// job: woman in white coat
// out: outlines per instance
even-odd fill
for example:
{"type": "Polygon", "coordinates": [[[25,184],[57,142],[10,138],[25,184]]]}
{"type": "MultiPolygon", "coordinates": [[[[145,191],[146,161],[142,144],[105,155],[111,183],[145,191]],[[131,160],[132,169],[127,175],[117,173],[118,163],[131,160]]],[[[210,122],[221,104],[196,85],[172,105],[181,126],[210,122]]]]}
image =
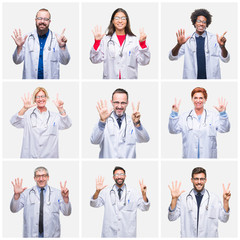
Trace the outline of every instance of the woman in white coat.
{"type": "Polygon", "coordinates": [[[10,123],[17,128],[24,128],[22,148],[21,154],[21,158],[59,158],[58,147],[58,140],[59,130],[63,130],[69,128],[72,124],[71,120],[67,114],[63,107],[64,104],[62,100],[59,99],[57,93],[56,101],[53,101],[57,108],[60,113],[51,112],[47,109],[46,104],[49,97],[47,91],[43,87],[39,87],[35,89],[32,97],[24,95],[24,98],[22,98],[24,105],[20,111],[11,117],[10,123]]]}
{"type": "Polygon", "coordinates": [[[219,99],[219,107],[215,106],[215,108],[219,113],[207,110],[203,107],[207,99],[207,91],[203,88],[198,87],[192,90],[191,97],[195,108],[191,110],[180,115],[178,114],[181,101],[177,102],[175,98],[175,102],[172,108],[172,113],[170,114],[169,123],[168,127],[171,134],[175,134],[182,133],[183,154],[183,158],[217,158],[217,144],[216,140],[217,132],[224,133],[230,131],[230,125],[228,117],[226,110],[227,103],[224,98],[219,99]]]}
{"type": "Polygon", "coordinates": [[[108,27],[108,31],[106,35],[102,33],[101,27],[96,26],[93,33],[95,39],[95,43],[90,52],[90,59],[92,63],[97,63],[104,62],[103,79],[134,79],[138,78],[138,64],[143,65],[147,65],[150,60],[150,53],[149,48],[146,44],[146,39],[147,37],[143,29],[140,29],[140,38],[138,39],[132,32],[130,26],[130,21],[127,12],[121,8],[117,8],[113,13],[108,27]]]}

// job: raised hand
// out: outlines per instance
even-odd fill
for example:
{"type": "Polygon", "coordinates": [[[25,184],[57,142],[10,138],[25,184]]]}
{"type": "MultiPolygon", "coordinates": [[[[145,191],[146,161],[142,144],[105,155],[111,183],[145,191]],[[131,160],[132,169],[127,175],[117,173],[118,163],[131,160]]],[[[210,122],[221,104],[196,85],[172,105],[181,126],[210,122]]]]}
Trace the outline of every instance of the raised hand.
{"type": "Polygon", "coordinates": [[[11,36],[15,42],[18,48],[19,47],[21,48],[25,42],[27,37],[27,36],[26,34],[24,38],[23,38],[21,33],[21,29],[19,29],[19,33],[16,28],[14,32],[13,30],[13,35],[11,35],[11,36]]]}
{"type": "Polygon", "coordinates": [[[69,191],[67,187],[66,189],[66,185],[67,181],[65,181],[63,186],[61,181],[60,183],[61,193],[61,194],[65,203],[68,203],[69,201],[69,191]]]}
{"type": "Polygon", "coordinates": [[[220,46],[221,47],[225,46],[226,41],[227,41],[224,35],[228,32],[226,31],[225,30],[224,34],[219,37],[218,33],[217,35],[216,33],[218,43],[220,46]]]}
{"type": "Polygon", "coordinates": [[[103,100],[100,100],[100,102],[97,102],[97,106],[96,107],[99,113],[100,119],[102,122],[106,122],[107,118],[111,115],[112,109],[113,108],[108,109],[107,102],[105,99],[103,103],[103,100]]]}
{"type": "Polygon", "coordinates": [[[32,103],[32,95],[30,96],[29,92],[26,96],[26,94],[23,95],[25,96],[20,98],[22,99],[24,105],[24,109],[27,110],[30,108],[31,108],[37,105],[35,104],[37,103],[32,103]]]}
{"type": "Polygon", "coordinates": [[[141,42],[146,41],[147,36],[144,31],[144,28],[140,28],[140,29],[139,33],[140,31],[140,36],[139,41],[141,42]]]}
{"type": "Polygon", "coordinates": [[[103,36],[104,38],[105,33],[102,34],[102,29],[101,25],[100,28],[97,24],[97,27],[96,25],[93,31],[92,29],[93,36],[94,34],[94,39],[97,40],[102,40],[103,36]]]}
{"type": "Polygon", "coordinates": [[[132,101],[132,107],[133,111],[132,116],[132,120],[134,124],[135,125],[140,123],[140,119],[141,115],[139,111],[139,108],[140,102],[137,103],[137,106],[136,109],[134,105],[132,101]]]}
{"type": "Polygon", "coordinates": [[[179,29],[177,33],[176,31],[177,41],[179,45],[185,44],[190,37],[189,35],[186,39],[185,34],[185,29],[180,29],[180,31],[179,29]]]}
{"type": "Polygon", "coordinates": [[[147,188],[145,184],[143,183],[143,179],[141,180],[139,180],[139,182],[142,194],[146,194],[147,190],[147,188]]]}
{"type": "Polygon", "coordinates": [[[15,200],[18,200],[20,196],[20,194],[26,190],[28,188],[26,187],[23,188],[22,185],[23,179],[19,180],[19,178],[15,179],[15,185],[13,181],[10,182],[12,183],[14,190],[14,196],[15,200]]]}
{"type": "Polygon", "coordinates": [[[99,177],[96,179],[96,191],[100,192],[100,191],[106,187],[108,185],[103,185],[104,179],[105,178],[101,176],[97,176],[99,177]]]}
{"type": "Polygon", "coordinates": [[[67,40],[68,39],[64,36],[65,30],[65,28],[64,28],[60,36],[59,37],[56,33],[55,35],[59,45],[59,47],[63,47],[62,48],[66,46],[67,40]]]}
{"type": "Polygon", "coordinates": [[[225,98],[221,97],[221,99],[219,98],[218,100],[219,106],[214,106],[214,107],[217,111],[222,112],[226,111],[226,107],[228,103],[229,102],[226,102],[225,98]]]}
{"type": "Polygon", "coordinates": [[[175,181],[175,186],[173,181],[172,183],[172,188],[168,185],[169,188],[171,192],[172,199],[178,199],[179,196],[184,192],[186,191],[184,190],[180,191],[181,183],[180,181],[178,185],[178,183],[179,182],[175,181]]]}
{"type": "Polygon", "coordinates": [[[230,189],[229,191],[230,186],[230,182],[227,187],[226,189],[224,184],[222,184],[223,188],[223,200],[225,201],[229,201],[229,200],[231,196],[230,189]]]}
{"type": "Polygon", "coordinates": [[[173,106],[172,104],[172,110],[175,112],[179,112],[179,108],[181,103],[181,98],[177,103],[177,99],[175,97],[175,101],[173,106]]]}
{"type": "Polygon", "coordinates": [[[56,96],[56,100],[54,101],[53,99],[53,102],[58,109],[62,109],[64,104],[64,102],[63,101],[59,99],[59,95],[57,92],[56,96]]]}

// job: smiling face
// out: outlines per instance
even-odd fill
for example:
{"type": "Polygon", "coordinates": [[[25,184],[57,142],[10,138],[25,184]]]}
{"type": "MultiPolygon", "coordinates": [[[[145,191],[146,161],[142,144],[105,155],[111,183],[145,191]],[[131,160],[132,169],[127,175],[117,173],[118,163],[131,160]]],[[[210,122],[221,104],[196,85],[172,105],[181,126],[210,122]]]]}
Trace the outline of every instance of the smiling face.
{"type": "Polygon", "coordinates": [[[48,31],[51,20],[50,19],[50,15],[48,11],[43,11],[43,10],[38,12],[35,20],[38,33],[44,34],[48,31]],[[41,20],[38,20],[38,18],[41,18],[41,20]]]}
{"type": "Polygon", "coordinates": [[[202,16],[198,16],[196,21],[195,26],[197,34],[202,35],[206,29],[206,23],[207,21],[206,17],[202,16]]]}
{"type": "Polygon", "coordinates": [[[198,174],[194,174],[192,179],[191,177],[191,181],[193,184],[194,189],[198,192],[200,192],[204,189],[205,185],[205,184],[207,181],[206,177],[204,173],[200,173],[198,174]]]}
{"type": "Polygon", "coordinates": [[[114,173],[113,178],[116,184],[119,188],[123,186],[126,176],[124,172],[125,171],[118,169],[120,170],[116,170],[114,173]]]}
{"type": "Polygon", "coordinates": [[[38,92],[35,96],[35,101],[37,105],[38,108],[41,109],[39,108],[44,108],[46,104],[47,98],[45,92],[44,94],[44,90],[43,92],[42,90],[38,92]]]}
{"type": "Polygon", "coordinates": [[[118,31],[120,32],[124,31],[125,33],[125,28],[127,24],[127,20],[126,15],[122,12],[117,12],[114,16],[113,20],[112,21],[112,22],[114,25],[117,33],[118,31]]]}
{"type": "Polygon", "coordinates": [[[112,103],[115,114],[120,117],[124,114],[128,105],[128,103],[127,94],[123,93],[115,93],[113,96],[112,103]]]}
{"type": "Polygon", "coordinates": [[[44,170],[39,170],[41,171],[37,171],[35,175],[34,179],[38,187],[42,188],[46,186],[48,182],[49,178],[49,177],[46,171],[44,170]]]}
{"type": "Polygon", "coordinates": [[[202,92],[198,92],[194,94],[192,98],[192,99],[194,106],[195,110],[202,110],[204,107],[205,102],[206,104],[206,98],[205,100],[204,96],[202,92]]]}

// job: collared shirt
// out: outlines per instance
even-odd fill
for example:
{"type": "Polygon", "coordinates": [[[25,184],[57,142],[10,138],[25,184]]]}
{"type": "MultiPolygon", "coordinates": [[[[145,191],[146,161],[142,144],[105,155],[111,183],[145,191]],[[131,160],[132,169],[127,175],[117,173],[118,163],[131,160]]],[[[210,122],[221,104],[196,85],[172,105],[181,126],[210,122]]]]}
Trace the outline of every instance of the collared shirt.
{"type": "MultiPolygon", "coordinates": [[[[206,190],[204,189],[200,192],[203,197],[203,195],[204,195],[206,190]]],[[[199,192],[197,192],[194,188],[193,190],[195,197],[199,192]]]]}
{"type": "Polygon", "coordinates": [[[199,35],[196,31],[195,33],[195,37],[199,37],[200,36],[204,38],[208,35],[207,34],[205,30],[204,33],[201,35],[199,35]]]}
{"type": "MultiPolygon", "coordinates": [[[[45,198],[47,187],[48,189],[48,185],[44,186],[46,187],[42,187],[44,188],[43,193],[43,194],[45,198]]],[[[37,185],[37,189],[40,197],[41,190],[42,188],[37,185]]]]}
{"type": "Polygon", "coordinates": [[[43,60],[43,53],[44,47],[49,33],[49,29],[48,32],[46,34],[39,36],[41,35],[38,35],[40,47],[39,59],[38,70],[38,79],[44,79],[44,75],[43,60]]]}

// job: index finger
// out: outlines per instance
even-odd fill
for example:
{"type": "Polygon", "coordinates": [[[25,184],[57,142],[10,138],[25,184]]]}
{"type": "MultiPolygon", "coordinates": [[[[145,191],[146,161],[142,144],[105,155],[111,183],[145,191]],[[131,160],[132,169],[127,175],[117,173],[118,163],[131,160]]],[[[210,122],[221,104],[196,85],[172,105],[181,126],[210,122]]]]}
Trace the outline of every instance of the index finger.
{"type": "Polygon", "coordinates": [[[62,189],[63,188],[62,183],[60,180],[60,188],[62,189]]]}
{"type": "Polygon", "coordinates": [[[64,28],[61,34],[62,35],[64,35],[65,31],[65,28],[64,28]]]}
{"type": "Polygon", "coordinates": [[[57,92],[56,97],[57,102],[59,98],[59,94],[57,92]]]}
{"type": "Polygon", "coordinates": [[[133,102],[132,101],[132,107],[134,113],[135,111],[135,107],[133,102]]]}
{"type": "Polygon", "coordinates": [[[65,181],[64,186],[65,189],[66,187],[66,185],[67,181],[65,181]]]}
{"type": "Polygon", "coordinates": [[[222,36],[223,38],[224,36],[227,32],[228,31],[226,31],[225,31],[222,36]]]}
{"type": "Polygon", "coordinates": [[[137,104],[137,108],[136,110],[138,113],[139,110],[140,100],[137,104]]]}

